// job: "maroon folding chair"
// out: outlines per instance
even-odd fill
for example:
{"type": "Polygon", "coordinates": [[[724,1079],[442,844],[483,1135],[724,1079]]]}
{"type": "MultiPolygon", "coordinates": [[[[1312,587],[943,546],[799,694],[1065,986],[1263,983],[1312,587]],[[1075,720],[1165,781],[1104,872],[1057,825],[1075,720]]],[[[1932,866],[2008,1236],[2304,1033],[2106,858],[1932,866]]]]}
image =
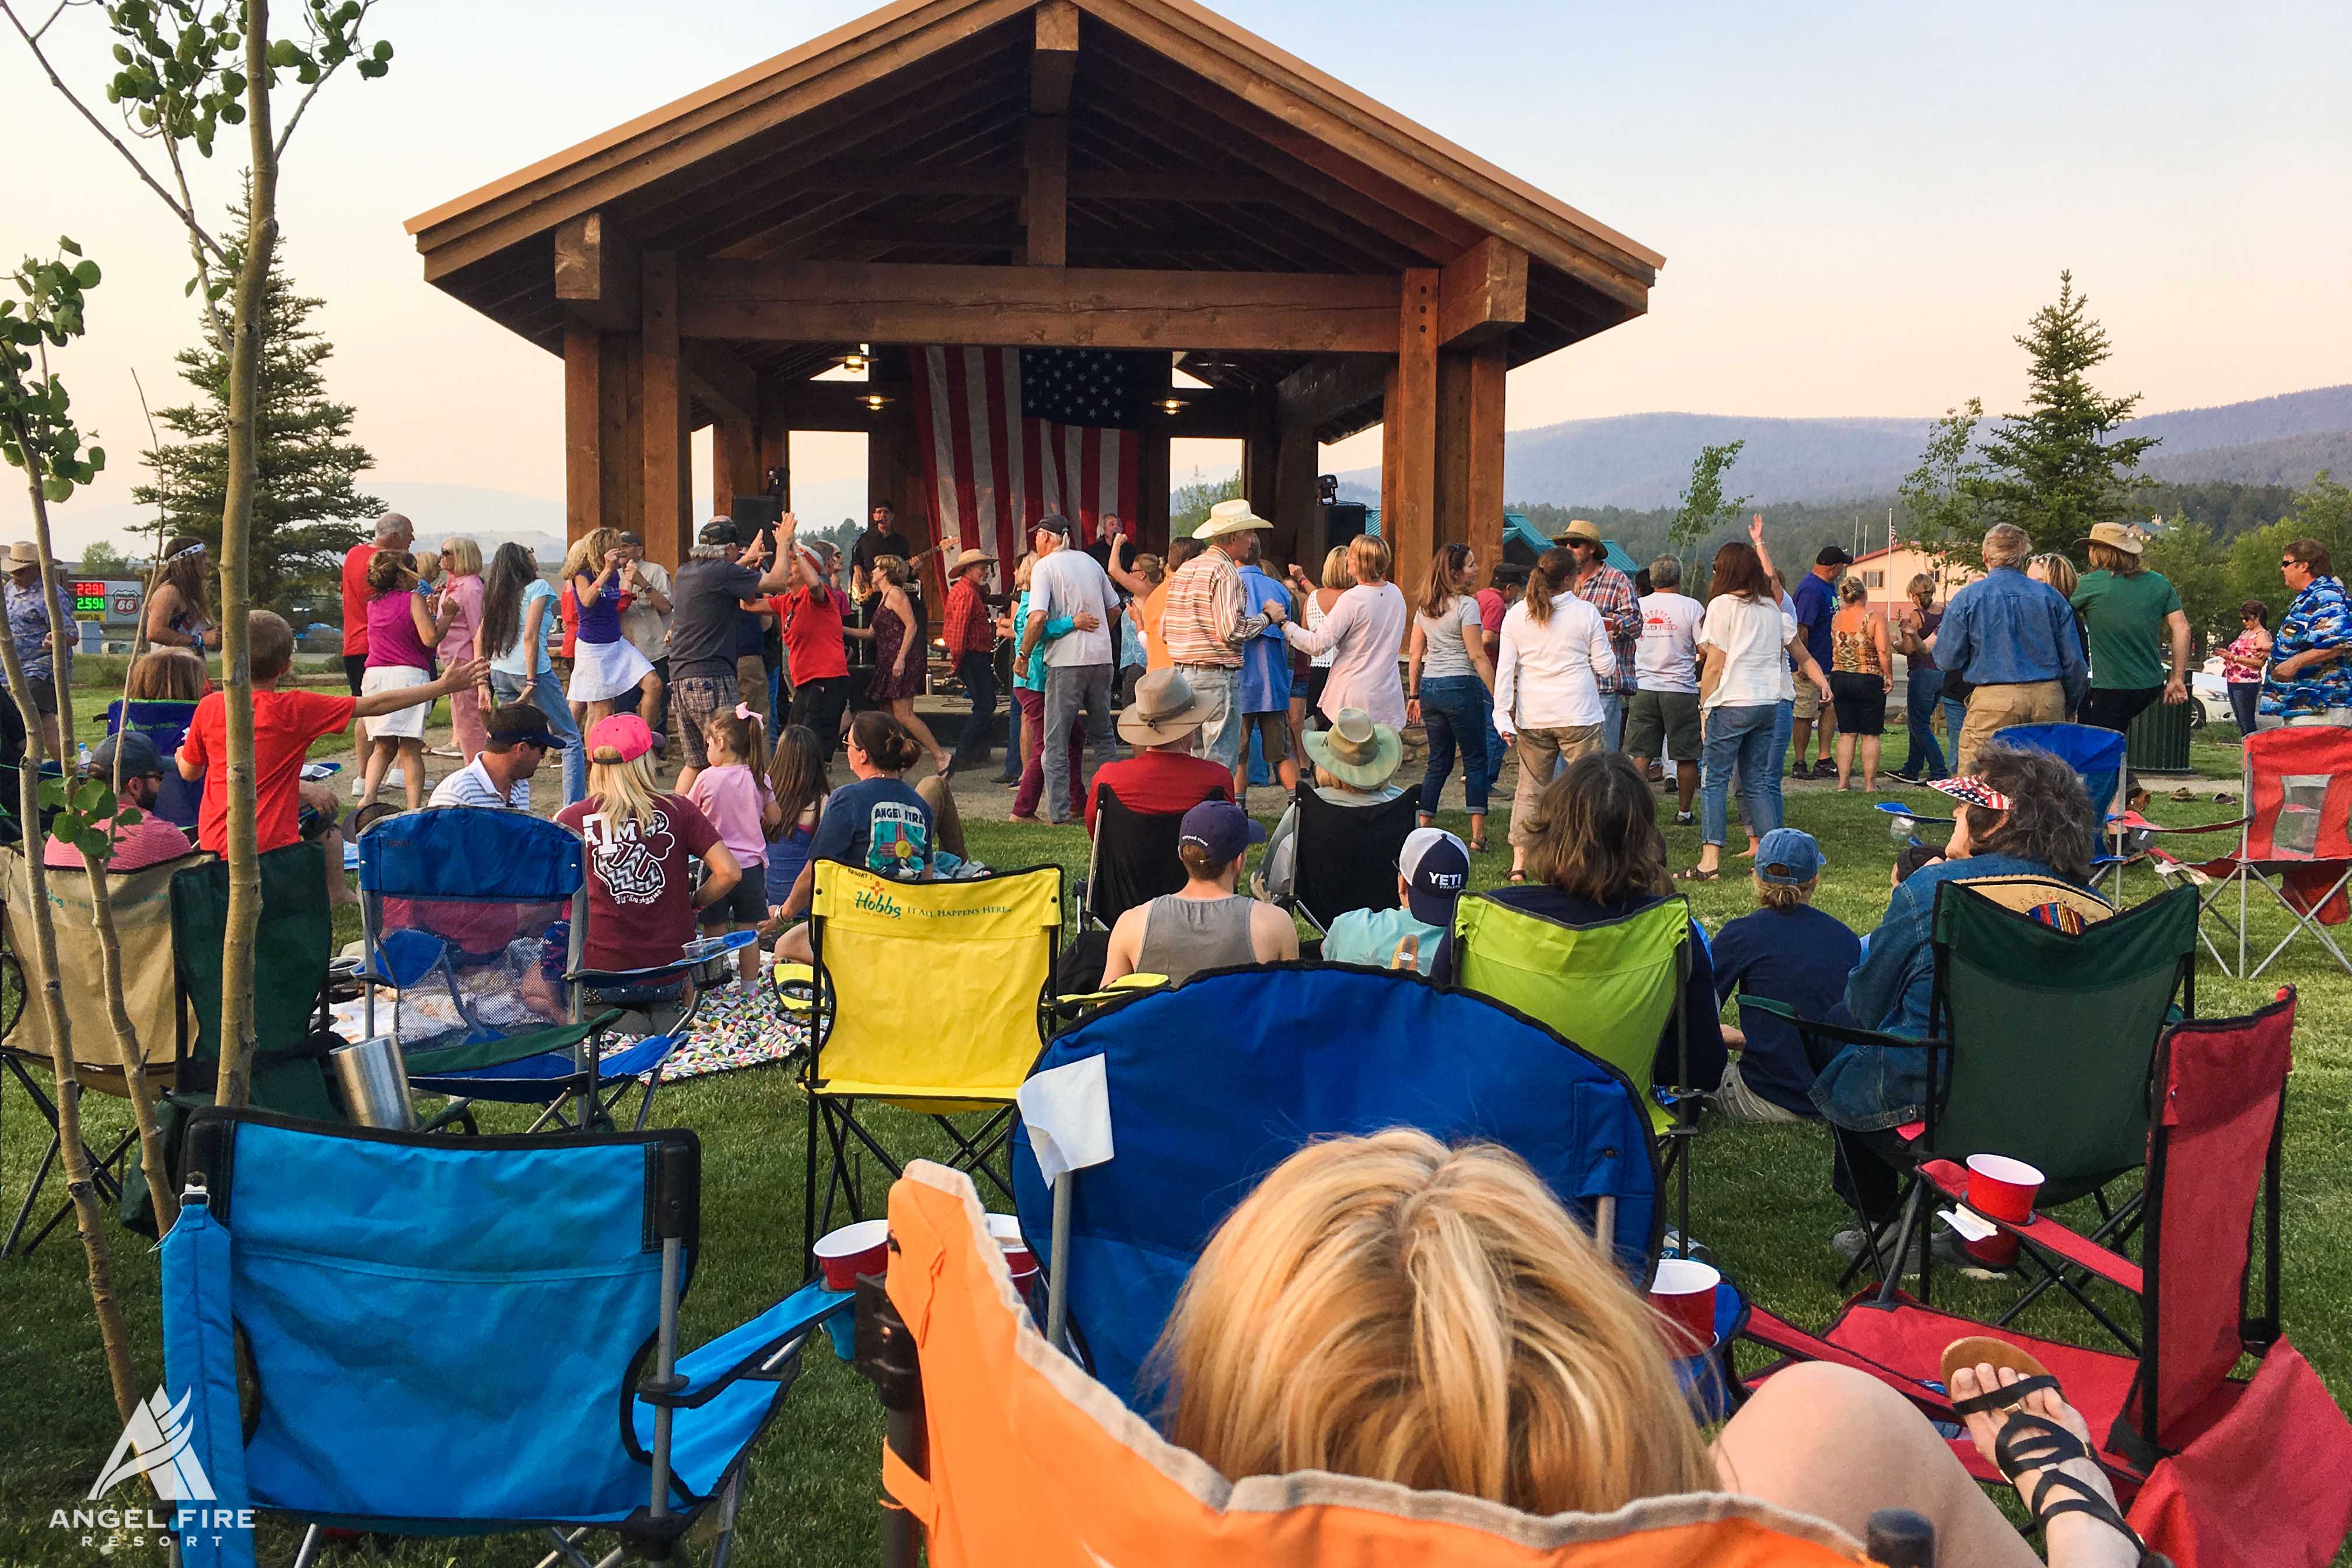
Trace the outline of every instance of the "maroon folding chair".
{"type": "MultiPolygon", "coordinates": [[[[2138,1298],[2140,1328],[2137,1351],[2117,1353],[2023,1334],[1929,1307],[1906,1295],[1856,1297],[1818,1337],[1760,1310],[1752,1310],[1745,1336],[1782,1354],[1748,1383],[1751,1388],[1794,1360],[1823,1360],[1876,1375],[1938,1422],[1958,1420],[1940,1378],[1942,1351],[1954,1340],[1987,1332],[2028,1351],[2050,1371],[2087,1423],[2095,1451],[2141,1535],[2181,1568],[2330,1563],[2352,1524],[2352,1425],[2279,1327],[2281,1131],[2294,1009],[2293,990],[2248,1018],[2184,1022],[2167,1029],[2158,1049],[2145,1194],[2142,1261],[2137,1264],[2042,1215],[2001,1228],[2053,1268],[2085,1272],[2138,1298]],[[2258,1234],[2263,1278],[2260,1312],[2245,1311],[2258,1234]],[[2230,1375],[2244,1353],[2263,1358],[2252,1379],[2230,1375]]],[[[1964,1434],[1952,1439],[1958,1457],[1981,1480],[2001,1479],[1964,1434]]],[[[1967,1180],[1957,1165],[1928,1166],[1925,1177],[1957,1199],[1967,1180]]]]}

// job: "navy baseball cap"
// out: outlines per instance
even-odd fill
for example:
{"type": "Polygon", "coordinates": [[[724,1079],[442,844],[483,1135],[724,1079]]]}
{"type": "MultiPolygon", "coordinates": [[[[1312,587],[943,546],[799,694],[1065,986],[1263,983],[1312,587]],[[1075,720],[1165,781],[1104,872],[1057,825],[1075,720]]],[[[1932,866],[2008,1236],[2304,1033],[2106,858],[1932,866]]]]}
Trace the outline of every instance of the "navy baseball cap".
{"type": "Polygon", "coordinates": [[[1247,816],[1240,806],[1229,801],[1210,800],[1192,806],[1184,815],[1180,825],[1180,845],[1199,844],[1213,862],[1221,866],[1240,858],[1251,844],[1265,840],[1265,829],[1247,816]]]}
{"type": "Polygon", "coordinates": [[[1066,517],[1057,513],[1046,513],[1033,524],[1033,531],[1045,531],[1067,538],[1072,532],[1071,524],[1066,517]]]}
{"type": "Polygon", "coordinates": [[[1407,887],[1407,907],[1414,919],[1425,924],[1451,928],[1458,900],[1466,889],[1470,868],[1468,850],[1463,841],[1450,832],[1424,826],[1414,829],[1408,837],[1399,857],[1398,868],[1407,887]]]}
{"type": "Polygon", "coordinates": [[[1785,826],[1771,830],[1762,837],[1756,854],[1754,874],[1760,880],[1773,885],[1798,887],[1816,879],[1827,862],[1816,840],[1808,833],[1785,826]]]}
{"type": "Polygon", "coordinates": [[[121,765],[121,775],[125,780],[160,773],[164,769],[161,753],[152,738],[144,731],[123,731],[102,740],[91,752],[89,771],[90,777],[110,780],[114,777],[119,755],[121,765]]]}

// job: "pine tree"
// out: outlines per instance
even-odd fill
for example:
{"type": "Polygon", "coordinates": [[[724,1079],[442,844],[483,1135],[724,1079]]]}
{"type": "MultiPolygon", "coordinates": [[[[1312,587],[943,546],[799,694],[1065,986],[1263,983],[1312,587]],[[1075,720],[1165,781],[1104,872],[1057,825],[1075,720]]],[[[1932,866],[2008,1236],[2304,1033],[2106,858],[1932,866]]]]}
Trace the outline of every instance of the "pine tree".
{"type": "Polygon", "coordinates": [[[2066,549],[2097,521],[2112,520],[2143,482],[2133,474],[2143,454],[2158,443],[2157,437],[2126,437],[2107,442],[2105,433],[2126,423],[2139,401],[2138,395],[2105,398],[2086,379],[2112,353],[2105,330],[2087,314],[2087,298],[2073,291],[2071,272],[2062,271],[2060,300],[2039,310],[2017,342],[2031,353],[2029,410],[2013,416],[1981,443],[1987,472],[1969,481],[1968,492],[1984,507],[1990,521],[2008,521],[2021,527],[2044,549],[2066,549]]]}
{"type": "MultiPolygon", "coordinates": [[[[263,339],[257,416],[257,480],[251,535],[251,592],[255,605],[282,607],[299,590],[323,591],[333,581],[341,555],[362,537],[352,521],[372,518],[386,510],[382,500],[355,489],[355,476],[374,465],[370,453],[348,439],[354,409],[328,398],[320,366],[333,353],[332,344],[305,323],[323,300],[298,294],[279,267],[283,244],[274,252],[265,288],[263,339]]],[[[184,379],[203,395],[194,403],[161,411],[157,417],[182,439],[143,455],[158,479],[133,490],[133,500],[142,506],[163,505],[170,532],[204,538],[217,560],[226,496],[229,356],[207,339],[176,356],[184,379]]]]}

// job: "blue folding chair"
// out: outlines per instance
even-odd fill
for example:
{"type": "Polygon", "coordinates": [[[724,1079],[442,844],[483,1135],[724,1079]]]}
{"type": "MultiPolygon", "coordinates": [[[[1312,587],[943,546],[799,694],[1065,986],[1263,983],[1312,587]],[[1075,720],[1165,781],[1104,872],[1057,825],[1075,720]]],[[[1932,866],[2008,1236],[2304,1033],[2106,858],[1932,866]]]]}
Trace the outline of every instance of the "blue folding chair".
{"type": "Polygon", "coordinates": [[[2132,857],[2126,853],[2124,840],[2126,830],[2119,825],[2126,813],[2127,742],[2124,733],[2074,722],[2011,726],[1995,732],[1994,741],[2014,747],[2039,750],[2061,759],[2077,774],[2095,810],[2090,858],[2095,884],[2102,874],[2112,872],[2115,899],[2121,900],[2122,868],[2132,857]]]}
{"type": "Polygon", "coordinates": [[[107,733],[110,735],[131,729],[149,735],[166,762],[163,780],[153,808],[156,815],[192,833],[196,828],[204,781],[185,781],[169,763],[179,751],[198,704],[192,702],[160,700],[118,700],[110,704],[107,710],[107,733]]]}
{"type": "Polygon", "coordinates": [[[167,1418],[211,1487],[180,1504],[182,1562],[189,1568],[245,1568],[255,1561],[252,1531],[235,1528],[236,1510],[272,1510],[309,1523],[296,1563],[309,1563],[326,1527],[446,1537],[527,1528],[555,1537],[554,1560],[587,1564],[581,1544],[594,1531],[616,1531],[620,1543],[600,1561],[675,1555],[699,1518],[718,1509],[714,1564],[724,1564],[746,1479],[745,1455],[800,1373],[803,1346],[822,1323],[845,1360],[854,1297],[813,1284],[690,1353],[678,1354],[677,1317],[698,1250],[699,1146],[691,1131],[464,1139],[352,1129],[208,1106],[190,1120],[185,1206],[162,1248],[167,1418]],[[251,1401],[240,1411],[240,1358],[251,1401]]]}
{"type": "Polygon", "coordinates": [[[719,943],[697,943],[688,958],[644,969],[609,973],[583,968],[589,918],[583,841],[569,827],[520,811],[447,805],[379,818],[359,838],[366,1032],[377,1034],[376,988],[430,1001],[441,1021],[412,1038],[394,1018],[412,1088],[451,1097],[453,1114],[476,1099],[543,1106],[530,1131],[552,1123],[586,1129],[609,1123],[612,1110],[640,1079],[645,1088],[635,1125],[645,1126],[662,1066],[690,1028],[699,993],[686,983],[718,954],[757,938],[748,931],[719,943]],[[483,977],[511,974],[510,948],[549,966],[551,990],[561,985],[565,1016],[561,1022],[520,1016],[513,985],[483,984],[483,977]],[[598,1042],[632,1012],[645,1015],[647,1037],[601,1060],[598,1042]],[[591,994],[609,999],[593,1016],[585,1009],[591,994]]]}
{"type": "Polygon", "coordinates": [[[1439,988],[1412,973],[1296,963],[1210,973],[1177,988],[1113,1004],[1053,1042],[1039,1058],[1034,1075],[1101,1057],[1115,1152],[1109,1162],[1065,1175],[1049,1192],[1024,1121],[1013,1141],[1015,1202],[1022,1228],[1049,1275],[1048,1337],[1061,1341],[1065,1321],[1098,1378],[1140,1412],[1155,1408],[1158,1391],[1139,1384],[1140,1371],[1184,1280],[1213,1231],[1272,1168],[1308,1140],[1410,1125],[1449,1142],[1482,1139],[1512,1148],[1613,1247],[1631,1279],[1646,1281],[1661,1242],[1660,1177],[1642,1097],[1624,1075],[1525,1015],[1473,994],[1439,988]]]}

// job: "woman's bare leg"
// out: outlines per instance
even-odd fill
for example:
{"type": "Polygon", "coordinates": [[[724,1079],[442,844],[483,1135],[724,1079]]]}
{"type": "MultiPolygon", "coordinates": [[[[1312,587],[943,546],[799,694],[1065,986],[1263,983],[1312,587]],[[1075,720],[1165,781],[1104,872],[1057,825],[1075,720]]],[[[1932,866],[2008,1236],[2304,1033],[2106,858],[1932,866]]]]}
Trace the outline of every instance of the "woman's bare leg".
{"type": "Polygon", "coordinates": [[[897,698],[890,700],[889,711],[932,757],[936,770],[943,775],[949,772],[950,761],[947,752],[939,745],[932,733],[915,710],[911,698],[897,698]]]}
{"type": "Polygon", "coordinates": [[[1726,1489],[1832,1522],[1861,1540],[1872,1511],[1889,1507],[1906,1508],[1927,1518],[1937,1529],[1937,1561],[1984,1568],[2039,1568],[2039,1559],[1917,1410],[1880,1381],[1849,1368],[1805,1363],[1772,1376],[1723,1428],[1715,1446],[1715,1458],[1726,1489]]]}
{"type": "Polygon", "coordinates": [[[375,803],[383,781],[396,750],[396,742],[390,739],[370,741],[363,770],[363,785],[359,804],[362,808],[375,803]]]}
{"type": "Polygon", "coordinates": [[[1865,791],[1875,791],[1882,748],[1882,736],[1872,735],[1859,738],[1858,746],[1860,767],[1865,791]]]}
{"type": "Polygon", "coordinates": [[[1853,766],[1856,737],[1845,731],[1841,731],[1835,736],[1833,744],[1836,764],[1837,788],[1843,792],[1849,787],[1853,766]]]}
{"type": "Polygon", "coordinates": [[[425,799],[425,766],[423,740],[419,739],[401,739],[396,745],[404,774],[404,788],[407,811],[422,810],[425,799]]]}
{"type": "Polygon", "coordinates": [[[772,951],[772,960],[777,963],[794,963],[808,965],[814,964],[814,952],[807,922],[803,921],[793,925],[778,937],[772,951]]]}

